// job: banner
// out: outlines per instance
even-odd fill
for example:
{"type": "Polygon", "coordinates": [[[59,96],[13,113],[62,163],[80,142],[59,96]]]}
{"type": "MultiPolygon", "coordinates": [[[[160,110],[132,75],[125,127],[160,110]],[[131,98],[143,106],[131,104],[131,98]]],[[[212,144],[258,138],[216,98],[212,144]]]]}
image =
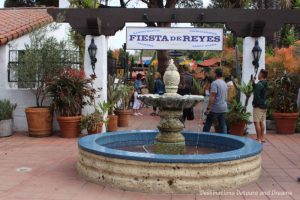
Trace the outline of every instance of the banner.
{"type": "Polygon", "coordinates": [[[142,49],[167,50],[223,50],[223,29],[215,28],[181,28],[173,27],[175,28],[155,27],[127,27],[127,35],[126,37],[127,49],[132,50],[138,49],[142,49]]]}

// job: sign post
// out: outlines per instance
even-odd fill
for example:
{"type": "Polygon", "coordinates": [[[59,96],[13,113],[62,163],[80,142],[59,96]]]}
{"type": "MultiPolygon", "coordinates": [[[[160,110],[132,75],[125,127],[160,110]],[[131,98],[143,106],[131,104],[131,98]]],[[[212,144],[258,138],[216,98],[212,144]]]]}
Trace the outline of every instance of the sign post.
{"type": "Polygon", "coordinates": [[[219,51],[223,50],[223,29],[215,28],[181,28],[151,27],[127,27],[127,35],[126,37],[127,49],[136,50],[136,49],[159,50],[210,50],[219,51]]]}

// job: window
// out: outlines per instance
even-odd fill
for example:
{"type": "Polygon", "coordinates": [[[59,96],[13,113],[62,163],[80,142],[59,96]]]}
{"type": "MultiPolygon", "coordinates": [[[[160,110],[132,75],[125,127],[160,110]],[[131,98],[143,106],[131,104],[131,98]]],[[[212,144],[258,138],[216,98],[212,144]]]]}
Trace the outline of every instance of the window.
{"type": "MultiPolygon", "coordinates": [[[[29,88],[29,86],[27,84],[25,85],[18,83],[16,73],[12,68],[13,65],[19,65],[20,63],[20,59],[25,52],[25,50],[10,50],[9,53],[8,73],[8,81],[11,88],[29,88]]],[[[65,66],[69,66],[73,68],[78,68],[78,69],[82,66],[82,62],[80,60],[80,53],[79,51],[63,50],[62,49],[62,54],[65,59],[62,60],[64,60],[64,64],[65,66]]],[[[33,83],[28,83],[31,84],[35,84],[33,83]]]]}

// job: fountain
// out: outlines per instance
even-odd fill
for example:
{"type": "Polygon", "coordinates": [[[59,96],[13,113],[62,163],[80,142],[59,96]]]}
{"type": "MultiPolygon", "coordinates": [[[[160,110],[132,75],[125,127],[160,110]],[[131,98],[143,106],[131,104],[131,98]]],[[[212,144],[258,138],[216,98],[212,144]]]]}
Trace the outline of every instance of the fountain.
{"type": "Polygon", "coordinates": [[[156,138],[155,144],[155,148],[154,152],[162,154],[183,154],[185,151],[185,139],[181,133],[184,127],[183,123],[179,120],[182,113],[183,108],[189,108],[193,107],[198,103],[203,100],[203,96],[193,95],[188,95],[182,96],[177,93],[178,87],[180,80],[180,76],[174,63],[172,59],[171,59],[168,67],[163,78],[165,85],[166,94],[162,95],[154,94],[142,95],[137,97],[146,104],[154,107],[158,107],[160,110],[159,114],[161,119],[158,128],[160,132],[156,138]]]}
{"type": "Polygon", "coordinates": [[[204,97],[193,95],[179,96],[177,92],[180,77],[176,67],[171,60],[164,76],[166,91],[164,95],[149,94],[139,96],[139,99],[145,103],[160,108],[160,115],[161,119],[157,130],[129,131],[123,131],[85,136],[78,141],[79,149],[79,153],[77,167],[79,174],[88,180],[98,184],[126,190],[134,191],[164,193],[198,193],[202,191],[220,191],[226,189],[236,188],[256,180],[259,178],[261,169],[261,154],[262,146],[254,140],[244,137],[222,134],[206,133],[202,133],[187,131],[182,131],[184,126],[179,119],[183,108],[189,108],[194,106],[201,101],[204,97]]]}

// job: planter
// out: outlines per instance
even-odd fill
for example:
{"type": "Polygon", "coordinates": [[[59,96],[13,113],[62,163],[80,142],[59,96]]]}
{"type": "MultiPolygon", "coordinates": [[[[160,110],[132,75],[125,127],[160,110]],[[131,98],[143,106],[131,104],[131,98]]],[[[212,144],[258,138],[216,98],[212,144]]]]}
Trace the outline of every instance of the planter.
{"type": "Polygon", "coordinates": [[[29,136],[38,137],[43,137],[50,136],[52,133],[52,124],[53,118],[52,113],[49,107],[30,107],[25,109],[26,116],[27,120],[29,136]]]}
{"type": "Polygon", "coordinates": [[[108,126],[108,132],[110,132],[117,131],[118,127],[118,116],[116,115],[108,115],[108,123],[107,128],[108,126]]]}
{"type": "Polygon", "coordinates": [[[276,130],[275,121],[273,120],[266,120],[266,129],[269,130],[276,130]]]}
{"type": "Polygon", "coordinates": [[[0,137],[4,137],[11,136],[13,132],[12,129],[13,131],[13,123],[12,119],[7,119],[9,120],[1,120],[0,123],[0,137]]]}
{"type": "Polygon", "coordinates": [[[274,112],[273,115],[275,121],[276,129],[278,134],[293,134],[295,131],[297,123],[297,118],[298,120],[299,113],[278,113],[274,112]]]}
{"type": "Polygon", "coordinates": [[[129,125],[129,117],[132,113],[132,110],[117,110],[116,112],[118,116],[118,126],[121,127],[128,127],[129,125]]]}
{"type": "Polygon", "coordinates": [[[58,116],[57,119],[58,122],[60,127],[61,137],[66,138],[75,138],[79,136],[81,131],[80,126],[80,124],[81,116],[72,116],[68,117],[58,116]]]}
{"type": "Polygon", "coordinates": [[[89,135],[93,134],[100,133],[102,132],[102,128],[103,124],[102,122],[99,122],[94,130],[92,130],[88,129],[87,131],[89,135]]]}
{"type": "Polygon", "coordinates": [[[244,134],[246,123],[247,122],[237,122],[239,123],[231,124],[229,126],[230,130],[230,134],[239,136],[243,136],[246,134],[244,134]]]}

